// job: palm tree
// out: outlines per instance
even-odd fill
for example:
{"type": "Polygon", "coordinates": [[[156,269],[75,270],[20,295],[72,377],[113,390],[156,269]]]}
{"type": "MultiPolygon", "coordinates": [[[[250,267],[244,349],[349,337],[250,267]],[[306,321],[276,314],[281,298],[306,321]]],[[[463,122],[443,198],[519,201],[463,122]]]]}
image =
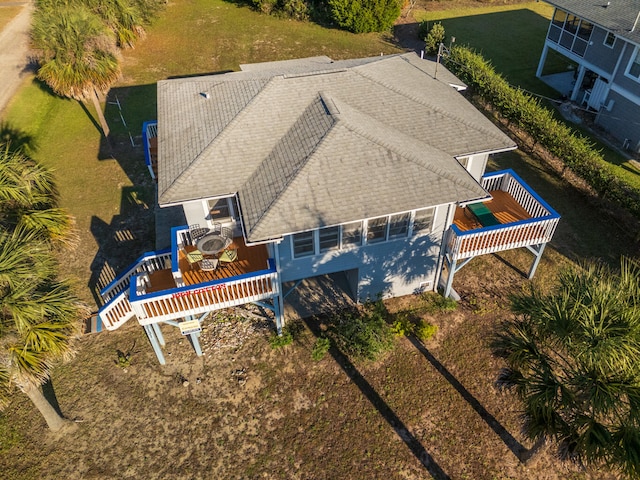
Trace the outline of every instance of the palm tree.
{"type": "Polygon", "coordinates": [[[529,439],[537,441],[548,439],[556,442],[560,458],[573,460],[584,465],[607,466],[633,478],[640,477],[640,262],[622,258],[620,271],[616,272],[602,265],[593,263],[568,269],[559,275],[559,285],[551,293],[543,293],[538,287],[513,299],[511,307],[517,318],[506,321],[491,343],[495,353],[506,360],[507,367],[502,370],[497,380],[497,386],[514,390],[523,404],[523,432],[529,439]]]}
{"type": "Polygon", "coordinates": [[[0,144],[0,226],[5,230],[11,231],[19,229],[34,233],[37,238],[54,242],[69,243],[75,239],[73,233],[73,219],[63,210],[57,207],[57,200],[58,194],[53,181],[52,173],[29,158],[19,150],[13,150],[10,143],[0,144]]]}
{"type": "Polygon", "coordinates": [[[28,396],[43,415],[52,431],[61,428],[66,422],[48,402],[39,387],[48,379],[53,362],[70,357],[73,353],[71,339],[83,309],[70,290],[69,285],[56,279],[56,264],[52,249],[71,228],[71,220],[64,212],[56,207],[55,190],[50,173],[22,154],[0,144],[0,242],[0,406],[5,403],[16,386],[28,396]]]}
{"type": "Polygon", "coordinates": [[[38,53],[40,67],[37,74],[38,78],[46,83],[56,94],[83,102],[88,99],[92,100],[100,121],[105,137],[109,135],[109,128],[100,106],[98,92],[104,94],[119,77],[120,71],[114,41],[109,31],[98,16],[93,13],[83,4],[53,5],[42,1],[34,14],[32,30],[32,42],[38,53]]]}

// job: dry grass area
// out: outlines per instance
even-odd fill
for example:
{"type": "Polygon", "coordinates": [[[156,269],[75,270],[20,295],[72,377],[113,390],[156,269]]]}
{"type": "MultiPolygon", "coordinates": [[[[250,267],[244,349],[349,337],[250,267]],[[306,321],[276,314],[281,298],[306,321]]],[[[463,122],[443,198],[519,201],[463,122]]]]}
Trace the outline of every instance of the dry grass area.
{"type": "MultiPolygon", "coordinates": [[[[527,284],[517,270],[528,266],[529,256],[515,252],[473,260],[456,284],[462,300],[458,311],[424,316],[441,328],[435,337],[426,343],[399,337],[396,348],[376,363],[354,361],[333,348],[321,362],[310,359],[319,320],[311,320],[295,335],[294,344],[274,351],[268,344],[269,326],[253,320],[220,315],[208,321],[201,337],[205,355],[199,358],[176,328],[165,326],[167,366],[160,366],[140,327],[133,322],[118,331],[82,337],[78,340],[79,354],[74,360],[57,369],[53,377],[57,400],[65,416],[78,420],[72,433],[52,435],[25,396],[16,396],[7,412],[5,434],[16,440],[1,450],[0,477],[8,479],[218,479],[289,478],[312,479],[420,479],[424,478],[517,479],[613,478],[601,472],[592,474],[560,463],[548,449],[528,466],[518,460],[531,445],[520,434],[517,401],[509,394],[498,393],[492,385],[500,366],[487,347],[487,338],[504,314],[508,294],[527,284]],[[117,365],[117,350],[132,354],[126,370],[117,365]]],[[[539,281],[547,282],[562,257],[551,249],[541,263],[539,281]]],[[[415,304],[413,296],[389,301],[392,312],[415,304]]]]}

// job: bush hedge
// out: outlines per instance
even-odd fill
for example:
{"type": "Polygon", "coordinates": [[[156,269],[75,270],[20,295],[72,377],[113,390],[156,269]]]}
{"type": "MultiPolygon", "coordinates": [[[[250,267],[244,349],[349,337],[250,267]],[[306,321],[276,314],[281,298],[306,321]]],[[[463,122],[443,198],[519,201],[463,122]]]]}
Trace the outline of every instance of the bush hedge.
{"type": "Polygon", "coordinates": [[[482,56],[465,47],[454,46],[445,62],[446,66],[486,101],[492,105],[503,117],[531,136],[550,153],[557,157],[577,175],[587,182],[598,194],[640,218],[640,190],[631,185],[616,175],[590,140],[582,136],[554,117],[553,113],[535,98],[521,89],[512,87],[482,56]]]}

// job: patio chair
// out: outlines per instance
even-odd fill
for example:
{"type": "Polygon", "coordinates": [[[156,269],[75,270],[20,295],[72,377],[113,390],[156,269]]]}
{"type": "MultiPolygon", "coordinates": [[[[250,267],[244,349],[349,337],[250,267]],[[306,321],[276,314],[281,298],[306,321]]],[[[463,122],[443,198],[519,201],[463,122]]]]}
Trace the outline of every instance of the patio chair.
{"type": "Polygon", "coordinates": [[[195,245],[198,239],[199,239],[205,235],[209,232],[208,228],[199,227],[201,226],[198,224],[192,224],[194,225],[189,225],[189,232],[191,239],[191,245],[195,245]]]}
{"type": "Polygon", "coordinates": [[[230,263],[236,261],[238,257],[237,250],[237,248],[231,248],[233,249],[228,249],[223,251],[218,258],[219,262],[224,263],[230,263]]]}
{"type": "Polygon", "coordinates": [[[190,268],[193,268],[193,265],[203,260],[203,254],[198,250],[194,250],[190,252],[185,252],[185,257],[186,259],[189,264],[190,268]]]}
{"type": "Polygon", "coordinates": [[[216,259],[204,258],[199,262],[200,268],[203,271],[213,271],[217,269],[220,260],[216,259]]]}

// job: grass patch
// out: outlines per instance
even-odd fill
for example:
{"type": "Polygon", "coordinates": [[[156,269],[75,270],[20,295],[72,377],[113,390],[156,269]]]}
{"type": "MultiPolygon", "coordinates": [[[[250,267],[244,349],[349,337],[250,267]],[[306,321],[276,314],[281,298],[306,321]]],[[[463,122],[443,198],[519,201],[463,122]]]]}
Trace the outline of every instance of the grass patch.
{"type": "Polygon", "coordinates": [[[0,6],[0,30],[18,15],[18,13],[25,7],[17,6],[0,6]]]}
{"type": "Polygon", "coordinates": [[[422,12],[415,14],[416,19],[431,22],[440,21],[445,28],[446,36],[445,44],[449,43],[451,36],[455,37],[457,45],[468,45],[477,50],[486,58],[490,59],[496,70],[503,74],[510,82],[544,95],[556,97],[557,93],[537,78],[535,74],[551,17],[554,8],[544,2],[500,6],[455,8],[442,11],[422,12]],[[508,32],[509,41],[505,41],[505,32],[508,32]]]}
{"type": "Polygon", "coordinates": [[[179,0],[168,4],[166,11],[149,29],[146,39],[138,43],[135,50],[125,51],[122,85],[136,85],[152,83],[170,77],[238,70],[241,64],[325,55],[335,59],[354,58],[399,52],[387,34],[372,34],[358,35],[335,29],[328,29],[314,23],[280,19],[253,11],[248,7],[220,0],[199,0],[191,1],[179,0]],[[191,31],[198,34],[184,34],[191,31]]]}
{"type": "MultiPolygon", "coordinates": [[[[441,11],[415,13],[416,19],[431,22],[440,21],[445,28],[446,36],[445,43],[449,43],[451,36],[455,36],[457,44],[470,46],[491,63],[497,72],[501,74],[512,84],[539,95],[551,98],[558,98],[559,94],[535,76],[550,20],[553,13],[553,7],[543,2],[534,2],[503,6],[454,8],[441,11]],[[504,41],[505,32],[509,32],[509,41],[504,41]]],[[[558,119],[566,123],[592,141],[601,152],[606,162],[613,166],[616,174],[633,185],[640,187],[640,179],[627,158],[604,144],[589,131],[565,120],[558,114],[558,119]]],[[[558,73],[571,69],[573,62],[550,49],[544,74],[558,73]]]]}

